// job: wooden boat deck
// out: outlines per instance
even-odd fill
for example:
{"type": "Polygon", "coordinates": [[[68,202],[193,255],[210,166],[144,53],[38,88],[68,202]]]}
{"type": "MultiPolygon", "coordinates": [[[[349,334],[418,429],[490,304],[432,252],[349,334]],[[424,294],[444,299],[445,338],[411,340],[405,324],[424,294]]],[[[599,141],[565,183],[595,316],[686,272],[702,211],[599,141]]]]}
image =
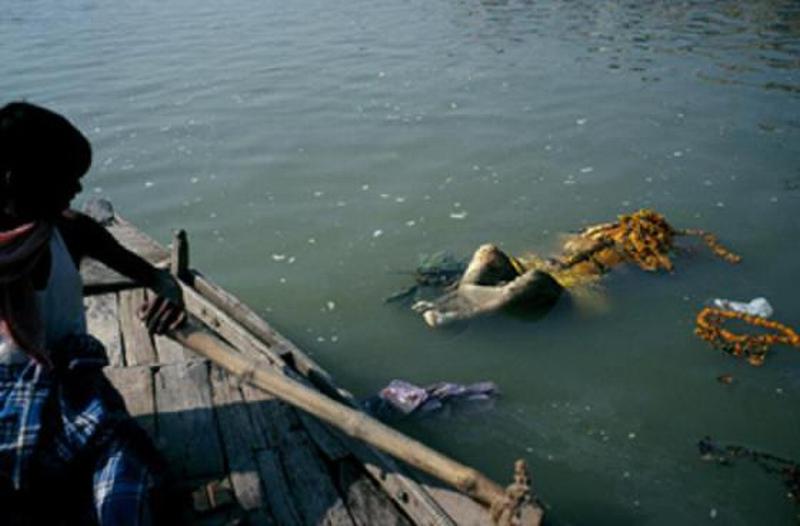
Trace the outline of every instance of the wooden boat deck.
{"type": "MultiPolygon", "coordinates": [[[[88,262],[81,269],[86,287],[88,329],[106,345],[110,363],[105,372],[124,398],[128,408],[166,458],[174,485],[171,501],[184,522],[194,524],[366,525],[445,524],[492,524],[485,509],[460,493],[417,481],[395,461],[339,433],[326,424],[246,384],[164,336],[152,336],[135,314],[147,293],[97,263],[88,262]]],[[[186,295],[187,309],[238,349],[327,393],[352,404],[351,395],[335,386],[323,370],[234,297],[195,273],[195,292],[186,295]],[[238,323],[225,313],[226,307],[237,308],[251,324],[238,323]],[[242,326],[256,327],[258,337],[242,326]]],[[[121,242],[156,265],[168,263],[171,253],[123,221],[116,219],[108,228],[121,242]]]]}

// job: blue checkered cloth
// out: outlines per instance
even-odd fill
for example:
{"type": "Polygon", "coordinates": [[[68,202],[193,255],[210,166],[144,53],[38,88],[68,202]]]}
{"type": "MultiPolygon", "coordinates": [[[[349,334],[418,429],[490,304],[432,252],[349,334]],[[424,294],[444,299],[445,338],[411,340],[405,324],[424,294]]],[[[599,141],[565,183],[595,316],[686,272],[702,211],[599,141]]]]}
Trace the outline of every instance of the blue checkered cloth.
{"type": "Polygon", "coordinates": [[[54,491],[61,495],[75,516],[67,524],[130,525],[150,524],[150,502],[155,484],[155,465],[141,445],[143,434],[135,425],[125,409],[124,402],[102,373],[107,361],[103,345],[89,335],[75,335],[61,342],[54,353],[56,365],[51,371],[32,361],[20,364],[0,364],[0,501],[36,502],[36,494],[49,500],[54,491]]]}

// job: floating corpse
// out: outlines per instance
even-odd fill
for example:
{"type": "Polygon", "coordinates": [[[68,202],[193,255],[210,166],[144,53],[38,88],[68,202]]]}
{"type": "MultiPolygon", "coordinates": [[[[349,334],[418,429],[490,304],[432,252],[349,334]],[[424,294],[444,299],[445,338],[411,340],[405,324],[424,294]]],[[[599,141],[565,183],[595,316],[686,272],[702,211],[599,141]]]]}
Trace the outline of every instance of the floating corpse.
{"type": "Polygon", "coordinates": [[[643,209],[629,215],[620,215],[616,222],[594,225],[568,237],[558,257],[545,259],[532,254],[518,258],[506,254],[494,245],[486,244],[477,249],[459,281],[442,295],[433,301],[419,301],[411,307],[421,314],[428,325],[435,327],[512,307],[531,309],[549,308],[558,300],[564,289],[591,283],[621,263],[630,262],[647,271],[674,270],[669,255],[677,236],[696,236],[701,238],[715,254],[731,263],[738,263],[741,259],[721,245],[713,234],[697,229],[675,229],[659,214],[651,210],[643,209]]]}

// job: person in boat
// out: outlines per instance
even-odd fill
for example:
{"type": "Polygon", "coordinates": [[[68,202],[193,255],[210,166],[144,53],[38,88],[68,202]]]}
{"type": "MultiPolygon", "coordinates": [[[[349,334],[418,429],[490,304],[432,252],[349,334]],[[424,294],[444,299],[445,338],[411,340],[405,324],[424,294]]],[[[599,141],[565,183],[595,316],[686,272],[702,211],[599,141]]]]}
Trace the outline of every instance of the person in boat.
{"type": "Polygon", "coordinates": [[[102,226],[87,216],[69,209],[72,199],[81,189],[80,180],[91,164],[91,146],[85,137],[65,118],[49,110],[24,102],[14,102],[0,108],[0,503],[3,507],[3,523],[38,524],[97,524],[131,525],[152,523],[155,491],[160,467],[157,453],[126,411],[122,399],[101,372],[107,362],[103,345],[87,333],[79,265],[82,257],[93,257],[156,292],[157,296],[139,312],[151,330],[161,332],[180,325],[186,317],[179,286],[167,271],[158,269],[121,246],[102,226]]]}

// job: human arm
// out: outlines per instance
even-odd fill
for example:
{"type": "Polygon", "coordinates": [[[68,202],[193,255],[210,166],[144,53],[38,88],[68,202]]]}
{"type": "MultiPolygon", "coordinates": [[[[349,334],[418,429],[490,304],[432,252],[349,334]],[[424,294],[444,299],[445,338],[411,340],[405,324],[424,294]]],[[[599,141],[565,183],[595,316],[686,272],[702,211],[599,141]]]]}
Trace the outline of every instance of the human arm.
{"type": "Polygon", "coordinates": [[[143,305],[139,313],[151,331],[161,333],[178,326],[185,320],[186,316],[181,287],[168,271],[156,267],[119,243],[109,231],[92,218],[84,214],[71,210],[66,212],[59,218],[58,227],[76,264],[84,257],[91,257],[156,293],[158,295],[143,305]]]}

